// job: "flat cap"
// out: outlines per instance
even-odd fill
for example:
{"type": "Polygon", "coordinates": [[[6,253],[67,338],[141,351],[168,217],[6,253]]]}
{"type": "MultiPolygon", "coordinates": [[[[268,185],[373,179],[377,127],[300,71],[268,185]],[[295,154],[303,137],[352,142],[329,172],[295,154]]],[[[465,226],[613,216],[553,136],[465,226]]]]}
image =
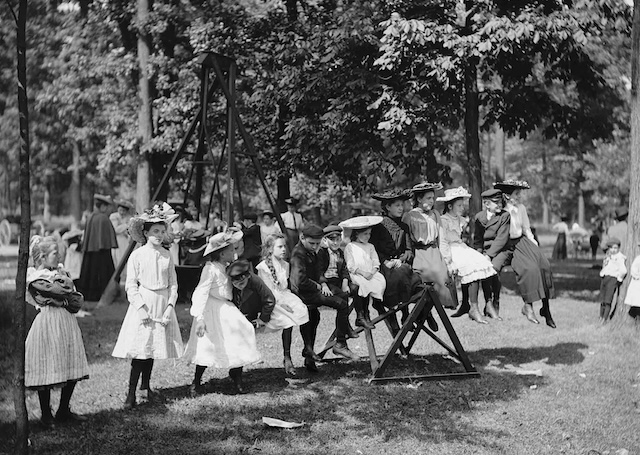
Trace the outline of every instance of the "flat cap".
{"type": "Polygon", "coordinates": [[[342,233],[343,229],[340,226],[336,225],[327,225],[323,230],[324,235],[328,235],[336,233],[342,233]]]}
{"type": "Polygon", "coordinates": [[[298,199],[294,197],[289,197],[284,200],[285,203],[289,205],[296,205],[299,203],[299,199],[298,199]]]}
{"type": "Polygon", "coordinates": [[[230,264],[227,269],[227,275],[232,278],[240,276],[245,274],[249,272],[250,268],[250,263],[244,259],[240,259],[230,264]]]}
{"type": "Polygon", "coordinates": [[[322,238],[325,234],[322,228],[314,224],[311,224],[306,226],[302,229],[302,233],[305,237],[314,238],[322,238]]]}
{"type": "Polygon", "coordinates": [[[258,217],[257,218],[257,214],[254,212],[247,212],[243,214],[243,219],[250,220],[254,222],[256,222],[258,217]]]}
{"type": "Polygon", "coordinates": [[[503,196],[501,195],[503,194],[501,190],[493,188],[494,189],[489,189],[481,193],[481,197],[484,199],[498,199],[503,196]]]}

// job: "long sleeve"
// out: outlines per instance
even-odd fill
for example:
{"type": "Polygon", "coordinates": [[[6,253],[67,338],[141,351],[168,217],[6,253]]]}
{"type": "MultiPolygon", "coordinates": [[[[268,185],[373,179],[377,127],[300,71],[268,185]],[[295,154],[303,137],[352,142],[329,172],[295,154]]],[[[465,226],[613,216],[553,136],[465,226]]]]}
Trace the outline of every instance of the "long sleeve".
{"type": "Polygon", "coordinates": [[[208,262],[203,269],[199,282],[194,291],[192,297],[192,304],[190,310],[190,314],[198,320],[203,319],[203,315],[210,291],[213,285],[214,279],[212,267],[214,267],[212,263],[208,262]]]}
{"type": "Polygon", "coordinates": [[[353,254],[353,245],[349,244],[347,244],[344,251],[345,258],[345,262],[348,270],[351,274],[356,274],[357,267],[355,258],[353,254]]]}
{"type": "Polygon", "coordinates": [[[475,226],[473,234],[473,248],[478,251],[482,252],[484,248],[484,237],[485,227],[479,219],[479,215],[483,212],[479,212],[481,213],[476,214],[475,220],[474,222],[475,226]]]}
{"type": "Polygon", "coordinates": [[[317,263],[319,274],[319,280],[320,284],[327,283],[327,278],[325,277],[325,273],[329,267],[330,261],[328,248],[321,247],[317,254],[317,263]]]}
{"type": "Polygon", "coordinates": [[[495,238],[491,244],[490,248],[484,252],[491,258],[494,258],[498,253],[504,249],[508,242],[510,237],[509,235],[511,223],[510,216],[508,212],[504,212],[495,216],[499,216],[499,224],[495,238]]]}
{"type": "Polygon", "coordinates": [[[376,250],[374,246],[370,244],[369,243],[370,257],[371,255],[372,264],[373,268],[379,271],[380,269],[380,260],[376,250]]]}
{"type": "Polygon", "coordinates": [[[128,302],[137,309],[142,308],[145,304],[143,299],[139,292],[139,285],[138,278],[140,271],[140,264],[137,254],[132,254],[127,263],[127,277],[125,286],[128,302]]]}
{"type": "Polygon", "coordinates": [[[254,276],[255,288],[256,292],[259,294],[262,304],[260,315],[260,319],[265,323],[270,321],[272,313],[276,303],[275,297],[273,293],[265,283],[263,280],[258,277],[254,276]]]}
{"type": "Polygon", "coordinates": [[[440,228],[440,234],[439,236],[440,240],[439,249],[442,256],[446,263],[449,264],[452,262],[452,257],[450,244],[446,230],[445,223],[441,223],[440,228]]]}
{"type": "Polygon", "coordinates": [[[622,282],[627,273],[627,270],[625,262],[626,262],[626,258],[624,255],[620,254],[621,257],[619,262],[618,273],[618,277],[617,277],[619,282],[622,282]]]}
{"type": "Polygon", "coordinates": [[[290,280],[292,291],[299,295],[312,294],[318,292],[318,286],[320,285],[308,276],[305,257],[303,252],[297,249],[294,249],[290,262],[291,268],[290,280]]]}
{"type": "Polygon", "coordinates": [[[177,275],[176,271],[175,266],[172,259],[170,257],[169,264],[168,278],[169,284],[169,291],[168,304],[175,306],[178,296],[178,290],[177,275]]]}
{"type": "Polygon", "coordinates": [[[525,206],[521,204],[519,208],[521,212],[521,217],[523,234],[537,246],[539,245],[535,238],[531,229],[530,222],[528,215],[527,210],[525,206]]]}

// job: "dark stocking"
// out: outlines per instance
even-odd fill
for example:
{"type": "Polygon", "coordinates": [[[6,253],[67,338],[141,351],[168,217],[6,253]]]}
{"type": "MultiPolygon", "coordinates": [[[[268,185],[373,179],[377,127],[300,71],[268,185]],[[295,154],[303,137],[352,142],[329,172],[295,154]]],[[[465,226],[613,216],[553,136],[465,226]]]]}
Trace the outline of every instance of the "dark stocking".
{"type": "Polygon", "coordinates": [[[45,390],[38,390],[38,396],[40,404],[42,417],[44,419],[52,419],[52,414],[50,404],[50,398],[51,392],[50,388],[45,390]]]}
{"type": "Polygon", "coordinates": [[[206,366],[196,365],[195,374],[193,382],[195,385],[200,386],[202,377],[206,369],[206,366]]]}
{"type": "Polygon", "coordinates": [[[58,411],[64,413],[70,411],[69,404],[75,387],[77,383],[76,381],[71,381],[73,382],[69,382],[62,388],[60,401],[58,411]]]}
{"type": "Polygon", "coordinates": [[[292,341],[292,329],[291,327],[289,328],[283,329],[282,333],[282,337],[283,353],[284,357],[290,359],[291,357],[290,353],[292,341]]]}
{"type": "Polygon", "coordinates": [[[141,385],[140,390],[150,390],[150,379],[154,363],[154,359],[145,359],[142,367],[141,377],[142,375],[141,385]]]}

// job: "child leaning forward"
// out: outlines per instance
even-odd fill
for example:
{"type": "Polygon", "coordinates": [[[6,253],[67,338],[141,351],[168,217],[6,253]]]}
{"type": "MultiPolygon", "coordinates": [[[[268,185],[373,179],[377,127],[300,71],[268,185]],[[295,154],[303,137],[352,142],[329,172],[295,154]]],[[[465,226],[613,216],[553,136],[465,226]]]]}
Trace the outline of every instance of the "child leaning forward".
{"type": "Polygon", "coordinates": [[[613,297],[627,273],[627,269],[625,264],[626,256],[620,252],[621,241],[615,237],[611,237],[607,242],[607,250],[606,255],[603,261],[603,266],[600,272],[601,281],[600,292],[600,299],[601,303],[600,310],[600,322],[604,324],[608,321],[610,313],[613,297]]]}

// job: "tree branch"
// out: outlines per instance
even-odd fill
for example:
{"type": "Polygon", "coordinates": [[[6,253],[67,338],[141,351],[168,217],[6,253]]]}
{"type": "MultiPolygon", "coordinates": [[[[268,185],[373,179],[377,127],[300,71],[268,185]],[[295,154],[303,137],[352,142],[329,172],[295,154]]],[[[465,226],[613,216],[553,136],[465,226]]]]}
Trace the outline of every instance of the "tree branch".
{"type": "Polygon", "coordinates": [[[18,22],[18,19],[14,10],[10,2],[10,0],[6,0],[6,2],[13,17],[16,24],[17,26],[18,22]]]}

